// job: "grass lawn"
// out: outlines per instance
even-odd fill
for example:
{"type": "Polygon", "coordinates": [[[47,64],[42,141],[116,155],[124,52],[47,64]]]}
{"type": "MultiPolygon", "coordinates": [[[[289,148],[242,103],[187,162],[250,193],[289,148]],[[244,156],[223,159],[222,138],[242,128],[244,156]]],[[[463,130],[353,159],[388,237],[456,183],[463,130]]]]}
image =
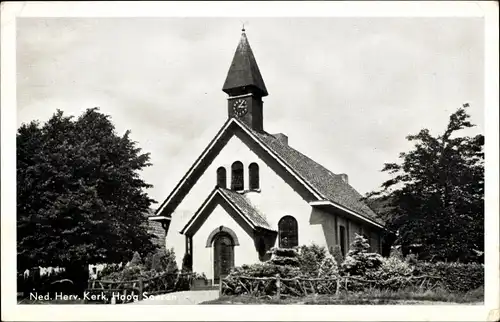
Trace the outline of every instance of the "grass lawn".
{"type": "Polygon", "coordinates": [[[375,290],[348,294],[342,293],[338,295],[312,295],[305,297],[293,297],[283,298],[279,300],[275,298],[267,297],[258,298],[244,295],[238,296],[223,296],[215,300],[207,301],[200,304],[301,304],[315,304],[324,305],[328,304],[347,305],[360,305],[395,304],[399,305],[418,304],[428,305],[445,304],[481,304],[484,300],[484,289],[480,288],[464,294],[458,294],[452,293],[442,290],[438,290],[419,292],[402,290],[398,291],[383,291],[375,290]]]}

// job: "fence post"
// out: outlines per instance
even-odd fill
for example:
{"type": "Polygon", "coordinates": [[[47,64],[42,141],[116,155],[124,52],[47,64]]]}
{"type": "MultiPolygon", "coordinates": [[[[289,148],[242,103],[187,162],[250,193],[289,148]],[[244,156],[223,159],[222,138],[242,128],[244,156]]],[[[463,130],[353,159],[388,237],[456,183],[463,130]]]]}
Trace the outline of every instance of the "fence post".
{"type": "Polygon", "coordinates": [[[141,300],[143,299],[143,292],[144,286],[142,278],[141,280],[140,278],[138,282],[139,290],[138,299],[141,300]]]}
{"type": "Polygon", "coordinates": [[[222,284],[223,282],[221,277],[219,280],[219,297],[223,296],[222,295],[222,293],[223,287],[222,289],[222,284]]]}
{"type": "Polygon", "coordinates": [[[336,281],[336,290],[335,294],[337,295],[339,294],[340,284],[340,277],[338,277],[336,281]]]}
{"type": "Polygon", "coordinates": [[[279,273],[277,274],[276,275],[276,280],[277,294],[277,298],[279,302],[280,299],[281,292],[280,287],[281,289],[280,277],[279,273]]]}

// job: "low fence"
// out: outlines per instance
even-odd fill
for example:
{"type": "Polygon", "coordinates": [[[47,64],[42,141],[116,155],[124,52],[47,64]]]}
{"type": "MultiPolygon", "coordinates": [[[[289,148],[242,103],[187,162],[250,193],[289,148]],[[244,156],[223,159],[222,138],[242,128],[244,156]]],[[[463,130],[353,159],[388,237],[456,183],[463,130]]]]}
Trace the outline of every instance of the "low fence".
{"type": "Polygon", "coordinates": [[[305,296],[315,294],[338,294],[342,291],[349,292],[369,288],[387,289],[388,288],[412,286],[428,289],[432,289],[441,284],[441,277],[429,276],[410,277],[403,279],[399,277],[382,281],[365,279],[353,276],[341,276],[330,278],[306,278],[302,277],[290,278],[282,278],[279,274],[274,277],[250,277],[246,276],[228,277],[221,281],[220,290],[220,295],[233,295],[244,294],[258,297],[267,296],[274,296],[278,298],[289,296],[305,296]]]}
{"type": "Polygon", "coordinates": [[[181,290],[189,289],[192,282],[192,274],[188,273],[166,273],[147,279],[141,279],[126,281],[92,280],[88,281],[87,295],[85,298],[86,302],[95,302],[107,304],[127,303],[144,299],[145,296],[151,296],[159,294],[163,294],[181,290]]]}

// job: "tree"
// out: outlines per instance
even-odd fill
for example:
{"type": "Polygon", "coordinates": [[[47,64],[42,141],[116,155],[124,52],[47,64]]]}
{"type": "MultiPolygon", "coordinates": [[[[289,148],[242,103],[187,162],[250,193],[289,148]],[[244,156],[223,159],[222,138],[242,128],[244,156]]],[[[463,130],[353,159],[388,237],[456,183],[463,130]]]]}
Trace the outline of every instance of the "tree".
{"type": "Polygon", "coordinates": [[[117,135],[109,117],[99,112],[97,108],[89,109],[76,119],[66,116],[59,110],[43,125],[36,121],[21,125],[17,134],[17,227],[18,269],[22,270],[35,266],[81,267],[89,264],[126,262],[136,250],[143,255],[155,249],[147,230],[146,213],[154,201],[143,190],[152,187],[140,178],[139,171],[150,165],[149,154],[142,154],[136,143],[130,140],[128,131],[121,137],[117,135]]]}
{"type": "Polygon", "coordinates": [[[397,233],[397,242],[406,248],[414,244],[420,244],[423,253],[430,257],[441,260],[458,260],[467,261],[477,259],[477,254],[482,254],[484,247],[484,136],[479,134],[472,137],[459,135],[460,130],[473,127],[466,112],[468,104],[464,105],[451,115],[446,129],[443,134],[435,137],[425,128],[416,135],[409,135],[407,139],[416,143],[414,149],[409,152],[400,154],[401,163],[386,163],[381,171],[391,173],[394,177],[383,183],[381,189],[368,195],[372,200],[372,205],[377,204],[388,223],[388,228],[397,233]]]}

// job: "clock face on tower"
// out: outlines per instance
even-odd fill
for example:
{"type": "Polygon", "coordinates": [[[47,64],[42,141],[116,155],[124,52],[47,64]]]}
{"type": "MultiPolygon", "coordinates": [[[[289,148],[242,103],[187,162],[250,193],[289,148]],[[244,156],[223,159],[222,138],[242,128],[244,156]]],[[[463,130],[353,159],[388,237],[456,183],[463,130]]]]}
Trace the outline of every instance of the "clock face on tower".
{"type": "Polygon", "coordinates": [[[247,105],[247,101],[244,99],[239,99],[235,101],[233,105],[233,111],[235,116],[240,117],[244,116],[248,111],[247,105]]]}

